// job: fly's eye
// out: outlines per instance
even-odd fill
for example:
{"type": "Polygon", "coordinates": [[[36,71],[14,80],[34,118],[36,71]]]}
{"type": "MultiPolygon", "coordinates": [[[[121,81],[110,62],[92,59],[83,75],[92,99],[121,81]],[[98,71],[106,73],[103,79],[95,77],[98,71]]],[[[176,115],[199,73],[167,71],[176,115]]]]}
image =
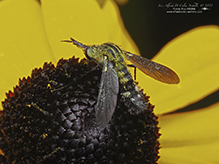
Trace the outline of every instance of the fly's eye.
{"type": "Polygon", "coordinates": [[[85,51],[85,55],[87,58],[87,59],[91,60],[92,58],[90,56],[91,51],[90,53],[91,49],[89,48],[88,47],[85,51]]]}

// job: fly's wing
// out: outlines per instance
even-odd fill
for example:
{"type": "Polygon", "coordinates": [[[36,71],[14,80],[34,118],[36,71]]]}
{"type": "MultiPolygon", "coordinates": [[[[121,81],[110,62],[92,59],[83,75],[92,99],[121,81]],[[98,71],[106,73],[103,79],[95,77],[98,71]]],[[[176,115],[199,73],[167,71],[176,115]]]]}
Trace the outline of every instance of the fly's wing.
{"type": "Polygon", "coordinates": [[[132,62],[134,66],[135,66],[147,75],[159,81],[170,84],[176,84],[180,82],[178,75],[172,70],[169,68],[165,66],[154,62],[146,58],[136,55],[133,54],[128,52],[126,52],[124,53],[127,59],[132,62]]]}
{"type": "Polygon", "coordinates": [[[96,106],[95,105],[95,110],[96,120],[98,124],[101,128],[105,128],[111,119],[113,114],[114,113],[117,102],[117,97],[119,90],[119,84],[117,74],[112,65],[106,58],[104,61],[102,73],[101,78],[99,93],[96,106]]]}

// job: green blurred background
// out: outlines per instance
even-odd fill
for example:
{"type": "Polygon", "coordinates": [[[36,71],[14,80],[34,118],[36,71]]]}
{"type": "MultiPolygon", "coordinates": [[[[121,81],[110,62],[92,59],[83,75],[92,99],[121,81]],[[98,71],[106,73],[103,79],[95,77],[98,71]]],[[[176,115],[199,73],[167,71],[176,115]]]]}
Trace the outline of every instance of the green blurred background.
{"type": "Polygon", "coordinates": [[[150,58],[157,54],[162,47],[171,40],[181,34],[193,28],[204,25],[208,25],[212,24],[219,25],[219,2],[214,0],[203,1],[197,0],[198,1],[184,0],[185,1],[178,0],[172,1],[168,0],[130,0],[124,5],[119,5],[120,11],[125,25],[128,31],[140,50],[142,56],[150,58]],[[167,9],[166,7],[159,7],[160,5],[164,6],[169,4],[174,5],[180,5],[186,4],[189,8],[189,5],[198,5],[198,7],[195,7],[196,11],[202,11],[202,13],[184,14],[167,14],[166,11],[172,8],[167,9]],[[214,7],[209,7],[205,10],[201,9],[201,5],[206,5],[210,4],[214,7]]]}
{"type": "MultiPolygon", "coordinates": [[[[196,27],[206,25],[219,25],[219,1],[215,1],[207,0],[209,1],[196,0],[198,1],[184,0],[185,1],[178,0],[172,1],[168,0],[130,0],[124,5],[119,5],[120,11],[126,28],[133,39],[137,45],[140,51],[142,56],[150,59],[158,53],[163,46],[176,37],[185,32],[196,27]],[[184,4],[188,6],[190,5],[198,5],[198,7],[195,6],[196,11],[200,11],[203,13],[177,14],[167,14],[167,10],[173,10],[164,6],[169,5],[182,5],[184,4]],[[206,10],[202,9],[206,6],[206,10]]],[[[177,110],[176,112],[182,112],[186,111],[195,110],[209,106],[219,101],[219,92],[218,90],[213,93],[207,96],[199,101],[177,110]]]]}

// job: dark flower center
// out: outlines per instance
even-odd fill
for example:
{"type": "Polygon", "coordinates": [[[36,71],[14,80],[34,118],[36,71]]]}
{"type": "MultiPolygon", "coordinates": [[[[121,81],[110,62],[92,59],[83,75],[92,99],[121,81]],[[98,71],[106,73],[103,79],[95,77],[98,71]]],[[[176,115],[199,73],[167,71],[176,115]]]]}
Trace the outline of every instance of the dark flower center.
{"type": "MultiPolygon", "coordinates": [[[[55,68],[52,63],[45,63],[43,67],[32,71],[31,77],[20,79],[19,85],[15,87],[13,92],[9,91],[6,99],[2,102],[3,108],[0,117],[0,147],[4,154],[0,158],[0,163],[39,163],[66,164],[75,163],[73,164],[90,163],[102,164],[109,163],[134,163],[136,164],[157,163],[159,144],[158,140],[159,136],[157,124],[158,124],[157,117],[153,112],[153,106],[149,105],[149,109],[138,115],[133,115],[128,112],[129,107],[119,93],[116,109],[111,120],[105,129],[101,129],[97,124],[95,118],[95,106],[97,99],[101,74],[101,68],[97,67],[95,63],[84,59],[79,62],[75,57],[68,60],[61,59],[55,68]]],[[[148,97],[145,98],[147,102],[148,97]]]]}

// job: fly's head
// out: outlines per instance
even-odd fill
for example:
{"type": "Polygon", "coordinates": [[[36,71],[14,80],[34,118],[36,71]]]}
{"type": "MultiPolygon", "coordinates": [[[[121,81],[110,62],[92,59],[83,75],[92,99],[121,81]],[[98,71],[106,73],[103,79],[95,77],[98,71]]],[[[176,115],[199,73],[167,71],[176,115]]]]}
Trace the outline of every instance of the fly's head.
{"type": "Polygon", "coordinates": [[[85,54],[87,58],[92,60],[96,62],[97,63],[103,64],[104,60],[104,54],[103,56],[104,52],[103,53],[104,49],[102,49],[102,46],[96,45],[92,45],[90,46],[86,49],[85,54]]]}

